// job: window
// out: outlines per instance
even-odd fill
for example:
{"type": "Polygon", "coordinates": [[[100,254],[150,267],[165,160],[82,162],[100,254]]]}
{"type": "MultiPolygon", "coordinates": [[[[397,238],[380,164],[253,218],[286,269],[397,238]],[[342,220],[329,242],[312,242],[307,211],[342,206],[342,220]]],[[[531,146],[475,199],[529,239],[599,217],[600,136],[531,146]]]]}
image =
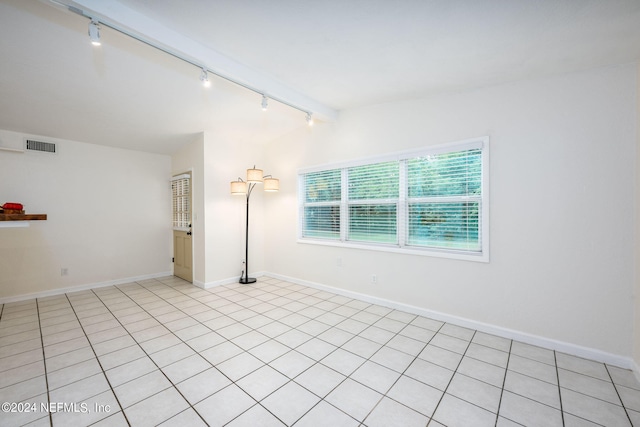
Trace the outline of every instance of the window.
{"type": "Polygon", "coordinates": [[[488,261],[488,204],[487,200],[488,176],[488,137],[411,152],[399,153],[372,160],[300,171],[300,242],[340,245],[488,261]]]}
{"type": "Polygon", "coordinates": [[[191,224],[190,187],[190,174],[184,174],[173,177],[171,181],[172,195],[172,204],[173,226],[174,229],[183,230],[188,230],[191,224]]]}

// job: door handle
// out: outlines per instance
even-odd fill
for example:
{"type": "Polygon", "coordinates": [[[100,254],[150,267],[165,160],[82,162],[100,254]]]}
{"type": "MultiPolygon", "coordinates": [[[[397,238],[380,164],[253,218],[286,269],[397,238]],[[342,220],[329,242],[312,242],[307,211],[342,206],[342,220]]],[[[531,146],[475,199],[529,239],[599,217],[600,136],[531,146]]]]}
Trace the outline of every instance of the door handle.
{"type": "Polygon", "coordinates": [[[189,235],[192,235],[192,232],[190,231],[185,234],[189,235]]]}

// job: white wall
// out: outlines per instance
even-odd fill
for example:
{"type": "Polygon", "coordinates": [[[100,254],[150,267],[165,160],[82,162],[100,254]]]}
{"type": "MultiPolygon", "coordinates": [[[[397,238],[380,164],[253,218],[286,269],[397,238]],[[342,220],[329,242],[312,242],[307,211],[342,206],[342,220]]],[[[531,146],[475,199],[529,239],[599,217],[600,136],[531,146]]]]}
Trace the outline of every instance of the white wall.
{"type": "Polygon", "coordinates": [[[165,274],[171,271],[171,256],[170,157],[39,136],[26,135],[0,130],[0,146],[22,148],[24,136],[57,143],[59,154],[0,152],[0,204],[11,201],[23,203],[27,213],[46,213],[48,220],[31,222],[29,228],[0,228],[0,298],[50,291],[83,285],[90,285],[130,278],[165,274]],[[68,276],[61,276],[61,268],[68,268],[68,276]]]}
{"type": "Polygon", "coordinates": [[[266,163],[281,180],[281,193],[266,204],[267,238],[266,269],[276,274],[358,292],[521,332],[626,357],[632,356],[633,289],[634,283],[634,220],[636,93],[636,64],[550,78],[521,82],[426,99],[372,106],[343,112],[337,122],[299,131],[272,142],[266,151],[266,163]],[[490,263],[483,263],[296,243],[297,212],[296,169],[306,167],[482,136],[490,135],[490,263]],[[378,285],[370,285],[370,274],[377,274],[378,285]]]}

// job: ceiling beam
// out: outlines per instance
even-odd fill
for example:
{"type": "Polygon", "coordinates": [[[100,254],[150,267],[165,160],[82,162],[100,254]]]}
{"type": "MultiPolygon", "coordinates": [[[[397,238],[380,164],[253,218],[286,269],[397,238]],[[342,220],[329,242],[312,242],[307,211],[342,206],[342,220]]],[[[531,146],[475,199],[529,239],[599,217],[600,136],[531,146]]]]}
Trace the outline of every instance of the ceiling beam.
{"type": "Polygon", "coordinates": [[[203,67],[220,77],[260,94],[264,94],[273,100],[290,106],[301,111],[312,113],[314,118],[323,121],[336,121],[337,111],[287,86],[276,79],[254,70],[214,50],[179,33],[116,1],[92,0],[50,0],[51,4],[56,4],[81,15],[95,19],[107,26],[139,40],[198,67],[203,67]]]}

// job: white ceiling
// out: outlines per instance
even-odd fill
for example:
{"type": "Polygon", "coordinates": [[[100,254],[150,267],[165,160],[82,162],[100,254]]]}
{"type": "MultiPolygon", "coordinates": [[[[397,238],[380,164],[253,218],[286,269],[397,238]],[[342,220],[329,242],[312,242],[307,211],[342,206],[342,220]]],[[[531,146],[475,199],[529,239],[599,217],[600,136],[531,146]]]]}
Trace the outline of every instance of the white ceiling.
{"type": "MultiPolygon", "coordinates": [[[[239,79],[258,89],[271,88],[270,93],[305,108],[313,106],[331,116],[331,111],[472,88],[640,60],[640,0],[211,0],[58,0],[98,16],[110,25],[124,27],[146,40],[163,45],[211,69],[239,74],[239,79]]],[[[214,87],[205,91],[198,82],[199,69],[102,25],[103,46],[92,48],[87,37],[87,18],[60,8],[50,1],[0,0],[0,128],[54,137],[170,154],[200,131],[208,131],[216,138],[239,142],[265,142],[305,124],[303,113],[272,101],[268,112],[260,111],[260,95],[220,79],[213,79],[214,87]]]]}

